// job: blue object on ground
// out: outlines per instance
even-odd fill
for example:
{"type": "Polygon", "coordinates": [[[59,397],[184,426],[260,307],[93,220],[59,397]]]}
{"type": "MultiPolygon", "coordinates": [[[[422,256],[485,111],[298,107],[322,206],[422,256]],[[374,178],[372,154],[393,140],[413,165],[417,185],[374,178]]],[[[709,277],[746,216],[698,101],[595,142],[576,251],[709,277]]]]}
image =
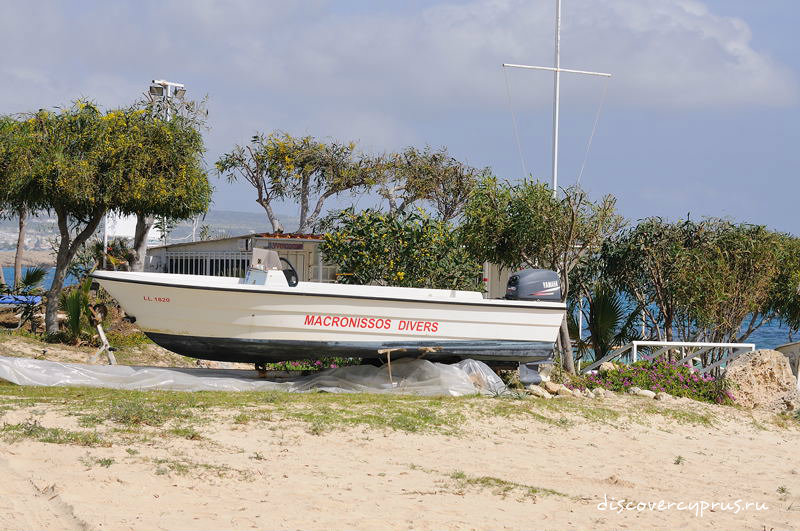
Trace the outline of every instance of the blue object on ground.
{"type": "Polygon", "coordinates": [[[0,297],[0,305],[8,305],[31,304],[39,304],[43,298],[40,296],[34,296],[12,295],[5,295],[0,297]]]}

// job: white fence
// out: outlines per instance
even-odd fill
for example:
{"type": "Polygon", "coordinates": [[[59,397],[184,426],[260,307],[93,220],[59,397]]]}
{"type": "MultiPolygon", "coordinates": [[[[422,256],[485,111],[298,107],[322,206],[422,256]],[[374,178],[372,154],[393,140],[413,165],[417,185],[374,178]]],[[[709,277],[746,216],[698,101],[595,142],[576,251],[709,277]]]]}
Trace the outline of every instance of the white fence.
{"type": "Polygon", "coordinates": [[[641,348],[652,350],[654,346],[659,348],[642,356],[643,359],[655,359],[670,351],[679,364],[690,362],[699,373],[703,374],[713,371],[718,375],[721,371],[722,366],[732,361],[743,353],[755,350],[755,343],[721,343],[687,342],[647,341],[634,341],[615,350],[581,370],[581,373],[586,373],[599,367],[601,363],[624,356],[628,356],[632,362],[638,361],[641,348]]]}

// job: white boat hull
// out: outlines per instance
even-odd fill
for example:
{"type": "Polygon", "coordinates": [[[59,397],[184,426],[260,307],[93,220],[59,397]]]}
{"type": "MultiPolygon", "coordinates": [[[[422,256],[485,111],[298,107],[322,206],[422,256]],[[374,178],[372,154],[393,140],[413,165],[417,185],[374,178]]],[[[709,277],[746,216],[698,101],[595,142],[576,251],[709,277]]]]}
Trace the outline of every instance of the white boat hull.
{"type": "Polygon", "coordinates": [[[143,331],[158,344],[172,351],[197,358],[227,361],[260,362],[342,355],[377,358],[379,349],[400,349],[393,356],[425,354],[428,359],[470,358],[501,361],[536,361],[550,358],[565,310],[563,303],[487,300],[472,292],[309,283],[280,288],[243,284],[243,279],[152,273],[96,272],[93,276],[121,305],[143,331]]]}

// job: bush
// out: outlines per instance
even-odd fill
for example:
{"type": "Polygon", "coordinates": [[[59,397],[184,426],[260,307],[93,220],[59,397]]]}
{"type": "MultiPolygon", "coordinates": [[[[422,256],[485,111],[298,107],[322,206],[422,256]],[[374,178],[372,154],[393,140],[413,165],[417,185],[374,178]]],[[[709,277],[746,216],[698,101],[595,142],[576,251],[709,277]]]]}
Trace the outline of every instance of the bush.
{"type": "Polygon", "coordinates": [[[408,287],[471,290],[482,290],[482,264],[469,255],[461,243],[459,233],[451,224],[430,218],[419,212],[404,213],[392,215],[372,210],[355,213],[352,208],[340,212],[326,221],[326,226],[331,229],[325,236],[321,248],[325,261],[339,266],[339,283],[366,285],[372,284],[408,287]]]}
{"type": "Polygon", "coordinates": [[[361,358],[356,358],[328,357],[329,358],[286,361],[266,364],[266,370],[281,371],[311,371],[353,365],[357,365],[361,363],[361,358]]]}
{"type": "Polygon", "coordinates": [[[693,371],[689,365],[663,360],[640,361],[633,364],[620,366],[616,369],[602,374],[590,374],[572,383],[576,387],[598,387],[617,392],[627,392],[632,386],[657,392],[665,392],[673,396],[686,397],[696,400],[714,403],[733,404],[733,399],[726,381],[706,374],[702,375],[693,371]]]}

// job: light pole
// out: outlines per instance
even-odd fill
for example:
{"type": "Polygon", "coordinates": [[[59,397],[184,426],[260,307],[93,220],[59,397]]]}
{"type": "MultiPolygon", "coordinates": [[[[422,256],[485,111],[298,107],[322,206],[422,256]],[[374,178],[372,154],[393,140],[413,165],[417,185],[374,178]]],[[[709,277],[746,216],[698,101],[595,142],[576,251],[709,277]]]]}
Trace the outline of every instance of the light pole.
{"type": "MultiPolygon", "coordinates": [[[[152,100],[160,99],[165,102],[164,109],[165,119],[169,121],[170,113],[169,101],[174,97],[181,101],[185,97],[186,91],[185,85],[181,83],[172,82],[164,80],[153,79],[149,88],[149,94],[152,100]]],[[[167,245],[166,222],[164,219],[164,244],[167,245]]]]}

